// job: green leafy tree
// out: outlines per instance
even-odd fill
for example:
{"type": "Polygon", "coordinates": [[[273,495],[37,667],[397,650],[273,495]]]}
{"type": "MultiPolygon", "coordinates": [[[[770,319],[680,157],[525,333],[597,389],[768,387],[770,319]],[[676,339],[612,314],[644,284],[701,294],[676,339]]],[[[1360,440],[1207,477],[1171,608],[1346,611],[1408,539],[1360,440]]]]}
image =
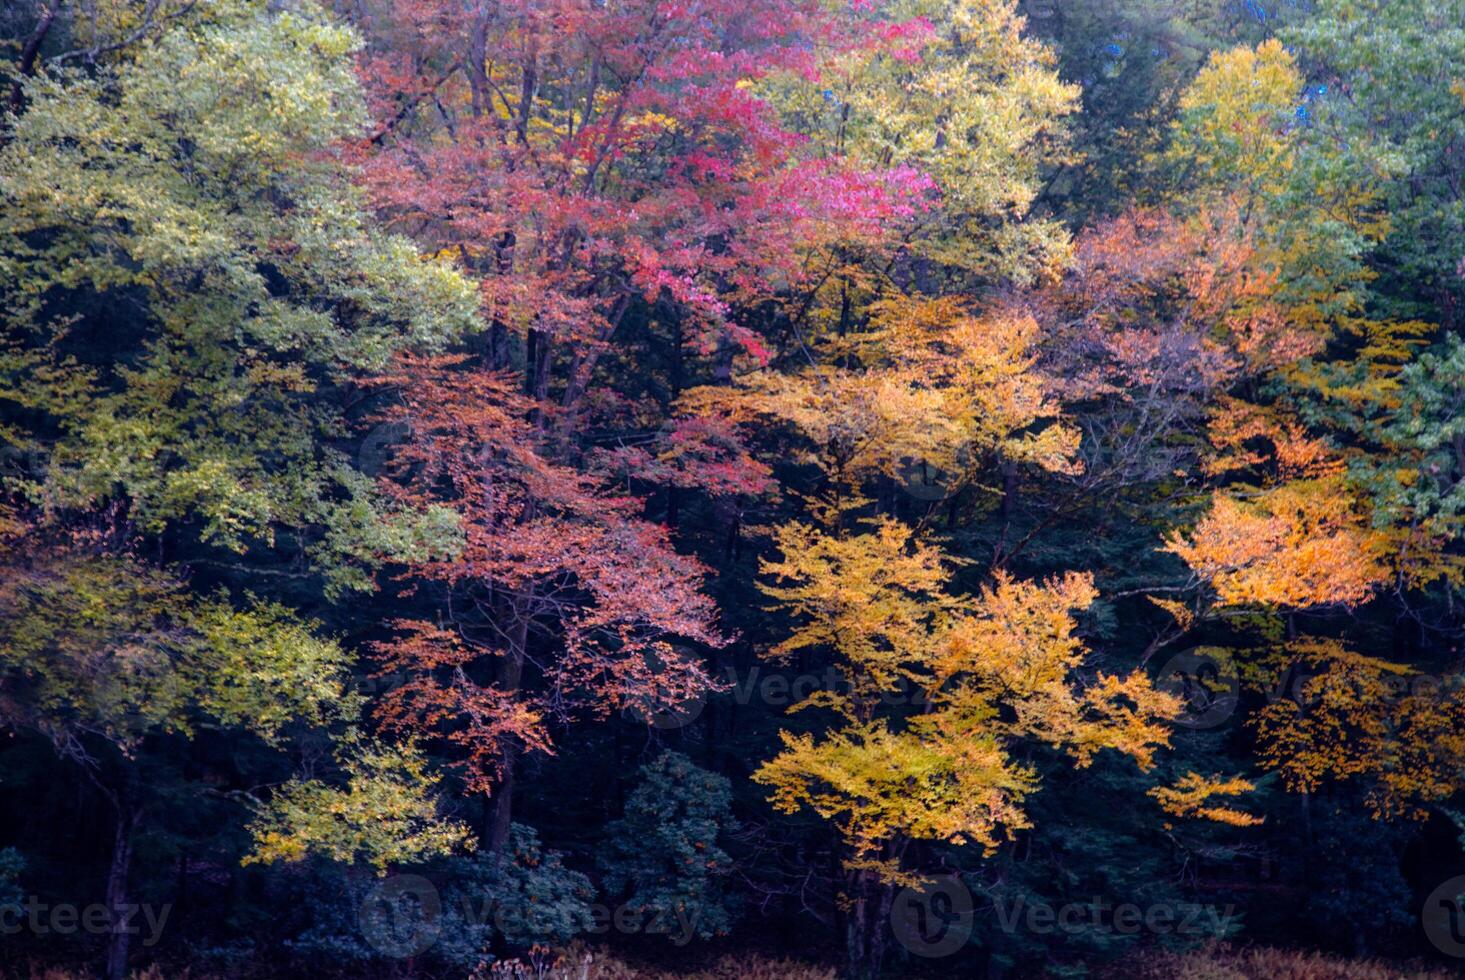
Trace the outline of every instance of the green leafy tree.
{"type": "Polygon", "coordinates": [[[331,147],[361,132],[367,122],[351,65],[357,37],[310,6],[278,12],[227,2],[211,6],[92,73],[59,69],[26,82],[28,102],[0,153],[0,281],[5,282],[4,398],[45,417],[42,429],[18,434],[48,450],[48,465],[21,489],[50,513],[122,504],[137,530],[155,535],[175,526],[228,553],[271,546],[279,529],[290,528],[338,586],[366,587],[370,580],[345,558],[368,559],[401,543],[380,520],[371,483],[342,451],[351,373],[383,368],[398,349],[434,349],[474,328],[473,287],[445,262],[423,261],[410,241],[373,230],[348,169],[331,147]]]}
{"type": "Polygon", "coordinates": [[[1373,268],[1379,273],[1372,290],[1390,316],[1401,319],[1426,319],[1456,329],[1465,317],[1465,282],[1460,265],[1465,256],[1465,115],[1460,66],[1465,57],[1465,3],[1455,0],[1410,3],[1397,0],[1319,0],[1312,14],[1282,36],[1300,52],[1300,60],[1309,73],[1309,93],[1322,111],[1310,113],[1316,142],[1345,147],[1385,210],[1388,219],[1373,268]]]}
{"type": "Polygon", "coordinates": [[[587,875],[565,867],[561,853],[543,847],[537,832],[526,824],[511,824],[509,847],[499,851],[484,850],[469,858],[457,859],[446,868],[448,902],[466,910],[474,921],[488,921],[510,946],[525,948],[535,944],[562,945],[589,928],[595,891],[587,875]]]}
{"type": "MultiPolygon", "coordinates": [[[[372,587],[370,568],[389,552],[451,546],[452,521],[436,513],[388,522],[371,479],[351,464],[349,415],[356,372],[380,370],[398,350],[436,350],[476,327],[475,289],[445,261],[424,260],[410,240],[376,230],[340,148],[367,125],[353,66],[357,36],[308,3],[281,9],[247,1],[162,8],[110,7],[72,34],[115,28],[119,43],[95,40],[80,69],[64,57],[20,66],[20,92],[0,143],[0,440],[28,464],[0,474],[0,542],[5,573],[0,592],[0,690],[6,726],[44,738],[85,776],[111,807],[114,829],[106,898],[114,913],[127,903],[136,832],[159,799],[136,762],[206,728],[251,735],[267,747],[286,750],[297,733],[329,736],[351,730],[361,702],[351,689],[353,657],[279,602],[196,588],[186,566],[217,567],[244,585],[320,577],[328,594],[372,587]]],[[[382,862],[442,851],[462,833],[437,823],[420,760],[404,751],[372,748],[344,762],[347,790],[312,781],[286,784],[275,811],[298,819],[304,806],[339,807],[378,835],[356,843],[363,860],[382,862]],[[382,840],[415,819],[420,837],[382,840]]],[[[125,975],[129,934],[112,929],[106,975],[125,975]]],[[[302,846],[332,849],[339,841],[308,837],[302,846]]]]}
{"type": "MultiPolygon", "coordinates": [[[[700,939],[728,934],[739,912],[736,900],[727,887],[734,861],[718,842],[738,826],[731,813],[732,787],[727,777],[701,769],[682,753],[667,751],[640,769],[640,781],[627,800],[625,817],[606,826],[607,839],[596,855],[608,894],[625,897],[627,906],[642,914],[654,914],[666,922],[687,922],[700,939]]],[[[691,936],[673,932],[674,940],[684,943],[691,936]]]]}
{"type": "MultiPolygon", "coordinates": [[[[33,559],[7,549],[0,595],[0,699],[6,726],[45,737],[58,755],[77,764],[112,810],[114,835],[106,901],[116,917],[127,904],[135,833],[154,802],[134,760],[152,741],[169,736],[190,736],[203,724],[243,729],[270,743],[280,744],[292,723],[322,726],[351,721],[357,702],[346,690],[348,657],[336,644],[320,639],[280,607],[261,603],[238,611],[220,597],[197,599],[175,578],[126,558],[37,550],[33,559]]],[[[105,969],[109,977],[125,976],[129,933],[115,920],[105,969]]]]}

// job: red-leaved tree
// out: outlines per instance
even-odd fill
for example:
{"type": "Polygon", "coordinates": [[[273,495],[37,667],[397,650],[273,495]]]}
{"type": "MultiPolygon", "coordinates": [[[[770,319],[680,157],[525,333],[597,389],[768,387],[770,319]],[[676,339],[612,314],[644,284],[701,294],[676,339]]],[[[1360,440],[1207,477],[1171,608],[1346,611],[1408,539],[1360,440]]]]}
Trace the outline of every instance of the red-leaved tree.
{"type": "Polygon", "coordinates": [[[514,758],[525,750],[551,751],[547,721],[577,709],[660,711],[706,692],[711,683],[699,650],[722,644],[698,562],[679,554],[624,479],[726,495],[761,491],[768,478],[715,424],[696,420],[674,425],[628,402],[617,367],[644,358],[677,363],[697,356],[724,378],[734,357],[765,359],[768,324],[745,319],[806,282],[812,244],[880,236],[924,207],[930,184],[910,169],[860,170],[808,145],[759,94],[758,81],[772,72],[812,75],[833,49],[899,42],[888,33],[861,31],[817,0],[507,0],[473,3],[402,0],[363,24],[376,43],[362,58],[378,126],[358,150],[366,187],[382,215],[435,250],[456,256],[481,282],[486,339],[463,357],[411,362],[380,382],[397,392],[388,416],[412,432],[388,484],[404,508],[449,507],[462,526],[463,547],[450,558],[422,557],[408,569],[432,600],[437,622],[397,622],[399,639],[380,648],[386,670],[409,678],[380,703],[390,726],[459,744],[469,788],[496,796],[489,842],[500,845],[508,833],[514,758]],[[638,443],[622,437],[628,415],[652,435],[638,443]],[[631,325],[641,326],[636,343],[623,340],[631,325]]]}

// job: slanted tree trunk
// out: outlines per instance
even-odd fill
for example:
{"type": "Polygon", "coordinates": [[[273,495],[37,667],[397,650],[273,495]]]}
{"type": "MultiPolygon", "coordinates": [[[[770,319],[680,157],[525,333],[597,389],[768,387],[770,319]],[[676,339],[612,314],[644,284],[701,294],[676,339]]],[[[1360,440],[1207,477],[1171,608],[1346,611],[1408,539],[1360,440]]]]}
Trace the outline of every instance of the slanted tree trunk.
{"type": "Polygon", "coordinates": [[[55,21],[61,5],[61,0],[50,0],[43,9],[39,20],[32,33],[23,46],[18,64],[17,76],[12,84],[8,101],[10,112],[17,115],[25,108],[24,78],[35,76],[41,48],[55,21]]]}

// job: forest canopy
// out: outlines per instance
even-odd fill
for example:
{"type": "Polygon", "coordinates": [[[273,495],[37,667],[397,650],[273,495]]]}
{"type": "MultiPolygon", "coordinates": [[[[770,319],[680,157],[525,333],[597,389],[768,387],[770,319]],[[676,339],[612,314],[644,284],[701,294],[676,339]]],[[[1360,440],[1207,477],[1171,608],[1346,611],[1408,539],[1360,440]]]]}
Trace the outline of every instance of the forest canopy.
{"type": "Polygon", "coordinates": [[[0,12],[0,962],[4,975],[456,977],[877,977],[1279,976],[1290,956],[1328,976],[1448,976],[1465,951],[1465,249],[1465,0],[23,0],[0,12]]]}

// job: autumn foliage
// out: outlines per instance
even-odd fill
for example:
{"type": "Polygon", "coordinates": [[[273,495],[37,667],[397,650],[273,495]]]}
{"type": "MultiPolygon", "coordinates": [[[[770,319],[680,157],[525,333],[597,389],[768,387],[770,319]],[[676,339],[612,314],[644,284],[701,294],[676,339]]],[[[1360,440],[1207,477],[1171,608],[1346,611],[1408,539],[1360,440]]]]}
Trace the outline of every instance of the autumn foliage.
{"type": "MultiPolygon", "coordinates": [[[[1465,596],[1465,245],[1462,3],[962,0],[280,0],[43,0],[0,15],[0,843],[0,896],[100,895],[108,924],[63,949],[121,980],[139,958],[123,910],[165,897],[188,921],[158,962],[220,961],[236,975],[550,976],[668,948],[627,915],[657,916],[684,973],[736,974],[741,964],[682,946],[749,939],[872,980],[918,965],[935,925],[966,930],[937,973],[1079,976],[1120,955],[1148,970],[1197,965],[1145,947],[1282,934],[1349,951],[1424,952],[1412,921],[1465,825],[1465,596]],[[1008,910],[1106,902],[1169,910],[1222,895],[1246,907],[1193,935],[1081,925],[1045,934],[1008,923],[1008,910]],[[938,882],[956,911],[921,904],[938,882]],[[595,933],[602,898],[620,915],[595,933]]],[[[56,956],[28,933],[0,972],[56,956]]],[[[750,970],[824,976],[823,969],[755,959],[750,970]]]]}

